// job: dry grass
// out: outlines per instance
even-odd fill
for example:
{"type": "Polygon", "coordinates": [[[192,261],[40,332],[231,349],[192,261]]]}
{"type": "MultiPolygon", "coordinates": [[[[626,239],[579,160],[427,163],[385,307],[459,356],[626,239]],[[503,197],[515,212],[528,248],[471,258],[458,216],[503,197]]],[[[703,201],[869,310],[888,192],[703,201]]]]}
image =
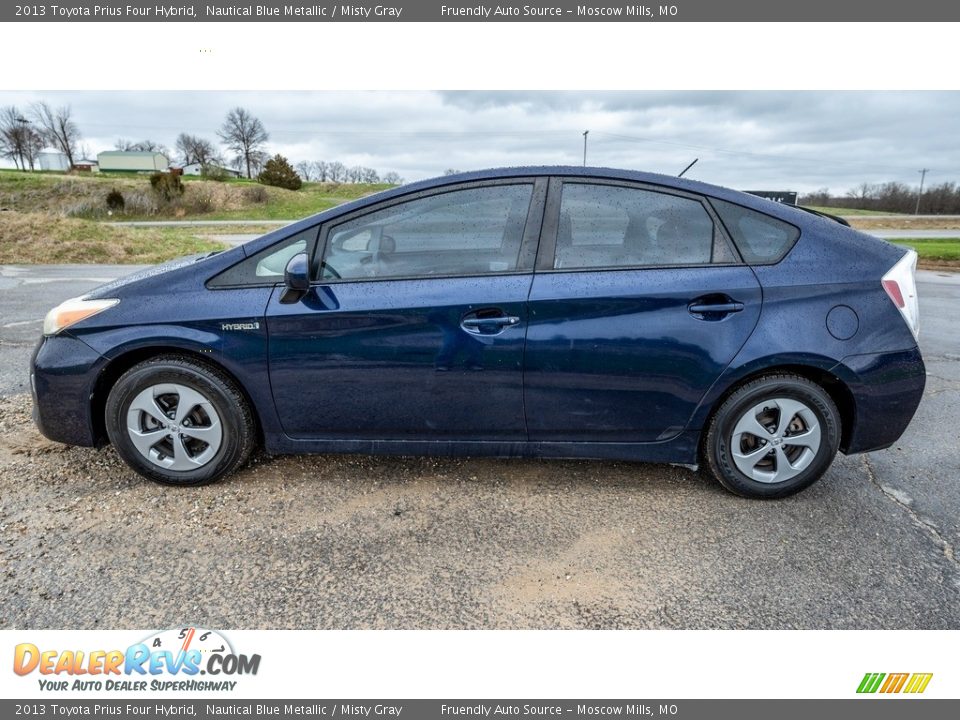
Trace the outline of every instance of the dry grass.
{"type": "Polygon", "coordinates": [[[97,263],[112,264],[153,264],[184,255],[223,249],[227,245],[197,236],[197,228],[136,228],[111,226],[91,221],[51,216],[39,213],[2,212],[0,216],[0,264],[17,264],[97,263]]]}
{"type": "Polygon", "coordinates": [[[384,189],[386,185],[321,183],[306,183],[300,191],[292,191],[243,180],[220,182],[192,178],[183,180],[184,193],[167,203],[152,190],[148,176],[67,175],[43,173],[30,173],[1,170],[0,175],[0,209],[88,219],[284,219],[295,220],[327,209],[343,202],[384,189]],[[115,190],[123,196],[124,204],[122,209],[110,211],[106,202],[107,194],[115,190]]]}
{"type": "Polygon", "coordinates": [[[948,229],[953,230],[960,229],[960,219],[955,218],[917,217],[905,216],[885,218],[876,218],[868,216],[849,217],[846,218],[853,228],[861,230],[892,229],[904,230],[919,229],[948,229]]]}

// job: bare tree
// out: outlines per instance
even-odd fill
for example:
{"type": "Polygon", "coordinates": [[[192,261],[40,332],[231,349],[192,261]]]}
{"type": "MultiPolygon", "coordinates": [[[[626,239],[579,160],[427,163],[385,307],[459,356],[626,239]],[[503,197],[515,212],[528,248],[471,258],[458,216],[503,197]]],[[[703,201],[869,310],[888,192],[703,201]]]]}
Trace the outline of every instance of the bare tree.
{"type": "Polygon", "coordinates": [[[252,178],[256,169],[265,162],[266,156],[262,149],[269,137],[261,121],[244,108],[236,107],[229,112],[221,128],[218,132],[218,136],[231,151],[235,153],[237,165],[246,168],[246,177],[252,178]]]}
{"type": "Polygon", "coordinates": [[[876,190],[876,186],[868,183],[861,183],[861,184],[847,192],[847,197],[861,202],[865,202],[875,194],[876,190]]]}
{"type": "Polygon", "coordinates": [[[169,158],[170,153],[167,147],[161,143],[148,139],[137,141],[131,141],[121,138],[115,142],[115,149],[120,151],[131,152],[149,152],[160,153],[169,158]]]}
{"type": "Polygon", "coordinates": [[[313,173],[319,182],[326,182],[329,178],[329,164],[324,161],[315,161],[312,163],[313,167],[313,173]]]}
{"type": "Polygon", "coordinates": [[[449,176],[459,174],[461,173],[461,171],[456,169],[451,168],[447,168],[443,173],[444,176],[449,176]]]}
{"type": "Polygon", "coordinates": [[[403,184],[403,179],[397,172],[391,171],[385,174],[382,179],[384,183],[392,185],[399,185],[403,184]]]}
{"type": "Polygon", "coordinates": [[[296,170],[300,177],[305,181],[310,181],[312,178],[312,174],[314,166],[314,163],[307,161],[302,161],[296,164],[296,170]]]}
{"type": "Polygon", "coordinates": [[[185,133],[179,133],[175,143],[175,152],[184,165],[197,164],[204,166],[216,163],[220,161],[219,155],[211,142],[203,138],[185,133]]]}
{"type": "Polygon", "coordinates": [[[328,177],[331,182],[343,182],[346,178],[346,167],[338,161],[335,161],[328,164],[328,177]]]}
{"type": "Polygon", "coordinates": [[[362,167],[360,170],[360,175],[359,182],[370,184],[375,184],[380,182],[379,174],[374,168],[362,167]]]}
{"type": "Polygon", "coordinates": [[[23,115],[17,107],[9,106],[0,110],[0,155],[12,160],[17,168],[34,170],[40,152],[44,145],[44,140],[40,134],[23,115]]]}
{"type": "Polygon", "coordinates": [[[61,151],[67,157],[68,163],[72,168],[75,158],[77,144],[81,137],[80,131],[72,118],[72,111],[70,106],[61,106],[54,109],[45,102],[40,102],[32,105],[32,114],[38,125],[39,131],[45,142],[61,151]]]}

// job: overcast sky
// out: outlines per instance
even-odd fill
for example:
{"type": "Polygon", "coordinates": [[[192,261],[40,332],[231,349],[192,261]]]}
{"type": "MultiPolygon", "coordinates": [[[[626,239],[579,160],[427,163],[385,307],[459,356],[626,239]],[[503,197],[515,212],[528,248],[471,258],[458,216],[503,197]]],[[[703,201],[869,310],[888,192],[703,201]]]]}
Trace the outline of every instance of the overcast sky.
{"type": "Polygon", "coordinates": [[[508,165],[582,163],[583,131],[589,129],[588,164],[676,174],[695,158],[700,160],[687,177],[743,189],[812,190],[826,186],[837,195],[863,182],[900,181],[916,185],[920,168],[931,168],[927,182],[960,181],[960,92],[487,92],[160,92],[0,92],[0,106],[15,105],[23,109],[38,100],[71,105],[85,145],[93,153],[112,148],[118,137],[136,141],[148,138],[172,147],[178,133],[184,131],[214,140],[227,110],[243,105],[261,119],[270,135],[268,152],[283,154],[295,163],[304,160],[331,160],[397,172],[408,181],[434,176],[449,168],[465,170],[508,165]]]}

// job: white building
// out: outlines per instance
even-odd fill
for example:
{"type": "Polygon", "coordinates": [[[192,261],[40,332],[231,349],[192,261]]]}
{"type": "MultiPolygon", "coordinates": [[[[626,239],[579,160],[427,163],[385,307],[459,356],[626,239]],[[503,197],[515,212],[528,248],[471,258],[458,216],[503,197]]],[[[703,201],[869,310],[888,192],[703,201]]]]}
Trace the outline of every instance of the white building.
{"type": "MultiPolygon", "coordinates": [[[[184,175],[195,176],[199,176],[203,174],[203,165],[199,163],[192,163],[182,167],[182,171],[184,175]]],[[[240,171],[233,169],[224,167],[219,165],[211,164],[212,167],[231,177],[240,177],[240,171]]]]}
{"type": "Polygon", "coordinates": [[[63,171],[67,171],[71,169],[66,154],[56,151],[43,151],[38,154],[39,165],[41,170],[63,171]]]}
{"type": "Polygon", "coordinates": [[[144,173],[163,172],[167,170],[170,164],[169,160],[163,153],[142,151],[106,151],[97,154],[97,160],[100,171],[105,172],[119,172],[144,173]]]}

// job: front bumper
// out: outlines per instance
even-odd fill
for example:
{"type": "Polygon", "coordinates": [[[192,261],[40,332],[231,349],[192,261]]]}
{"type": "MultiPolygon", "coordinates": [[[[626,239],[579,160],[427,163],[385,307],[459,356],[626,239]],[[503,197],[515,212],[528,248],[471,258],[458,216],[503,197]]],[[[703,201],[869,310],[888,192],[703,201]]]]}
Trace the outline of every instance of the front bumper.
{"type": "Polygon", "coordinates": [[[31,361],[31,389],[33,397],[33,418],[41,433],[51,440],[77,446],[94,446],[99,443],[92,413],[91,402],[98,375],[106,360],[83,342],[69,335],[62,334],[42,338],[34,351],[31,361]]]}
{"type": "Polygon", "coordinates": [[[840,449],[849,454],[884,449],[899,439],[911,421],[922,399],[926,380],[926,371],[918,346],[909,350],[898,352],[847,356],[832,371],[845,381],[854,398],[854,420],[848,434],[844,431],[844,442],[840,449]]]}

